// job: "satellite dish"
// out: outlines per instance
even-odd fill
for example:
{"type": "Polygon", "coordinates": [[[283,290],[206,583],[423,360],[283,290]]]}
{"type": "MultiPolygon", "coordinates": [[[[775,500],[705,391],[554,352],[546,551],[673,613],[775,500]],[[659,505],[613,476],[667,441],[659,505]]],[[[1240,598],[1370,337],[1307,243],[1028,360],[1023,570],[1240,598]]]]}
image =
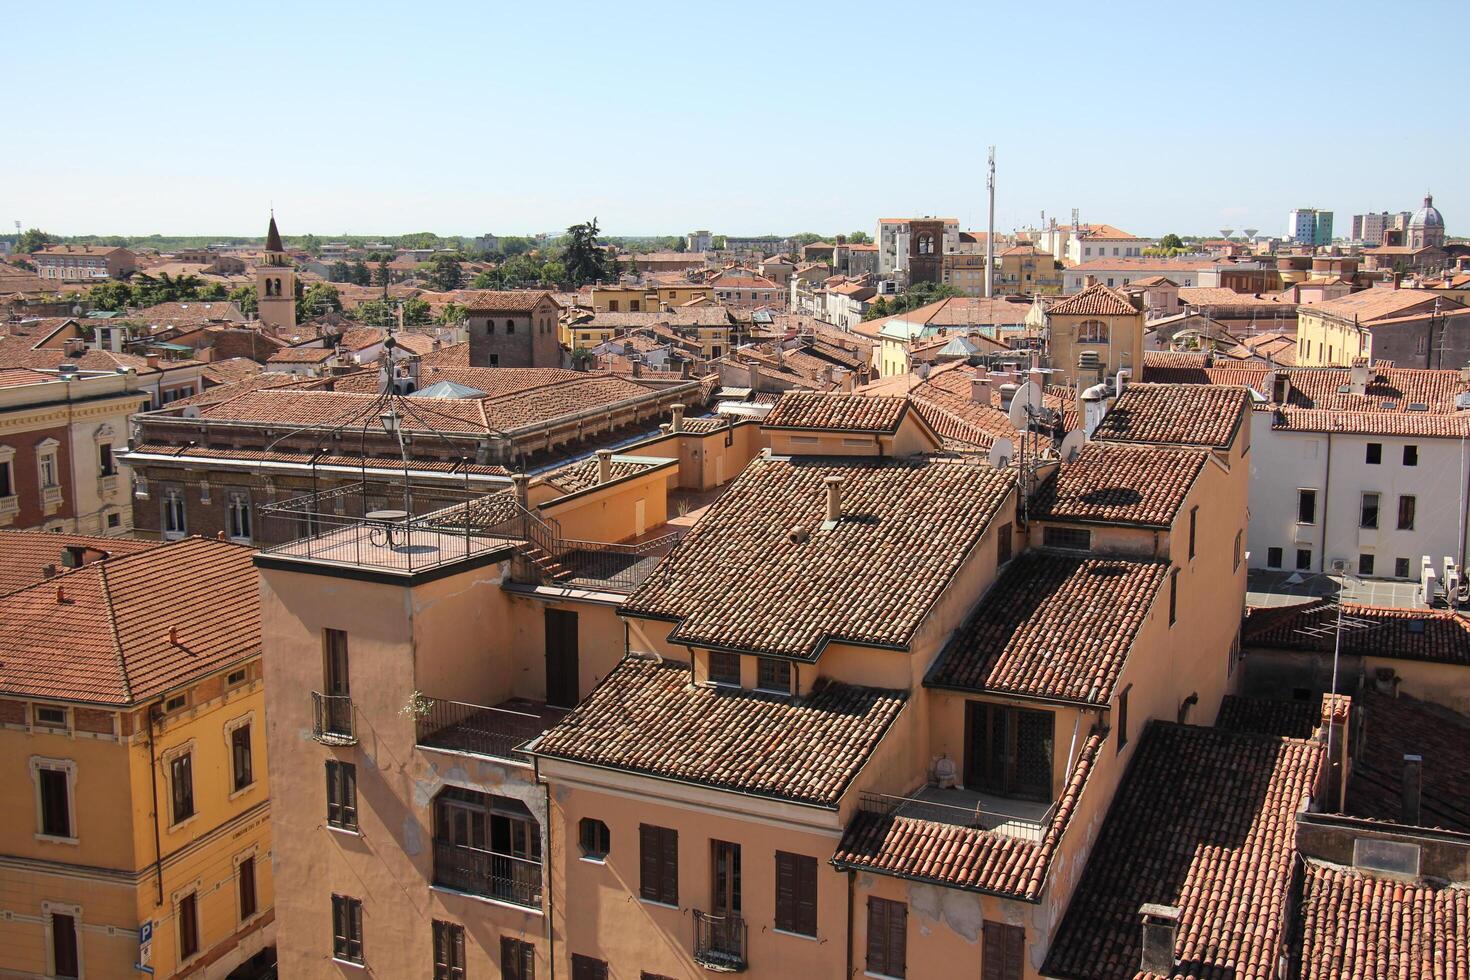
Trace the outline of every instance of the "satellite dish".
{"type": "Polygon", "coordinates": [[[988,456],[989,465],[995,468],[1003,468],[1009,465],[1014,453],[1014,447],[1010,440],[1004,437],[996,439],[988,456]]]}
{"type": "Polygon", "coordinates": [[[1012,427],[1020,431],[1028,431],[1030,419],[1041,408],[1043,392],[1039,386],[1027,380],[1017,389],[1012,397],[1009,409],[1009,417],[1012,427]]]}
{"type": "Polygon", "coordinates": [[[1063,462],[1069,463],[1074,461],[1085,443],[1085,434],[1080,430],[1074,430],[1065,436],[1058,451],[1059,457],[1063,462]]]}

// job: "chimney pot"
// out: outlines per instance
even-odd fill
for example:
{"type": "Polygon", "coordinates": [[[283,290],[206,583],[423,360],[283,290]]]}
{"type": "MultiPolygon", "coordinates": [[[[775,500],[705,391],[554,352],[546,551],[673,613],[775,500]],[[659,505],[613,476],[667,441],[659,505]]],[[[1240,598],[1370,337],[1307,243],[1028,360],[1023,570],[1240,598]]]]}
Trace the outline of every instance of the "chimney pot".
{"type": "Polygon", "coordinates": [[[529,475],[522,473],[516,473],[511,476],[514,489],[514,493],[517,503],[524,508],[528,506],[528,491],[530,479],[529,475]]]}
{"type": "Polygon", "coordinates": [[[168,635],[169,643],[175,646],[179,645],[179,640],[177,626],[170,626],[168,635]]]}
{"type": "Polygon", "coordinates": [[[672,431],[680,433],[683,429],[683,419],[685,410],[685,406],[681,403],[676,403],[671,407],[672,421],[672,431]]]}
{"type": "Polygon", "coordinates": [[[843,482],[843,477],[835,475],[824,476],[824,482],[827,491],[826,510],[826,521],[833,524],[839,522],[841,518],[841,490],[843,482]]]}
{"type": "Polygon", "coordinates": [[[973,403],[985,405],[990,402],[990,383],[988,377],[976,376],[971,378],[970,385],[970,396],[973,403]]]}
{"type": "Polygon", "coordinates": [[[1181,910],[1177,907],[1155,904],[1145,904],[1139,909],[1142,920],[1142,946],[1140,972],[1170,976],[1174,973],[1176,964],[1174,953],[1181,910]]]}
{"type": "Polygon", "coordinates": [[[613,451],[609,449],[600,449],[596,451],[598,463],[598,484],[607,484],[612,478],[612,463],[613,451]]]}
{"type": "Polygon", "coordinates": [[[56,590],[56,600],[59,605],[67,601],[64,589],[64,584],[58,583],[56,590]]]}

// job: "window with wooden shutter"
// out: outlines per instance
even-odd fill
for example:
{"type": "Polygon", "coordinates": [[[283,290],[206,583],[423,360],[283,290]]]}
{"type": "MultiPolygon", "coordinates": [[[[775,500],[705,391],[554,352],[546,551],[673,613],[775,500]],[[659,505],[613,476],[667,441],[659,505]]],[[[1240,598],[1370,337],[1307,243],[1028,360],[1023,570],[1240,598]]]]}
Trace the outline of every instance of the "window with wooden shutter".
{"type": "Polygon", "coordinates": [[[432,926],[433,934],[434,980],[465,980],[465,947],[463,926],[456,923],[433,919],[432,926]]]}
{"type": "Polygon", "coordinates": [[[358,826],[354,764],[329,760],[326,764],[327,821],[330,826],[348,830],[356,830],[358,826]]]}
{"type": "Polygon", "coordinates": [[[533,944],[509,937],[501,937],[501,972],[502,980],[534,980],[535,972],[535,948],[533,944]]]}
{"type": "Polygon", "coordinates": [[[868,901],[867,945],[867,972],[900,979],[905,976],[907,907],[905,903],[870,897],[868,901]]]}
{"type": "Polygon", "coordinates": [[[640,894],[643,899],[676,906],[678,902],[678,835],[676,830],[640,824],[640,894]]]}
{"type": "Polygon", "coordinates": [[[1021,980],[1023,973],[1023,962],[1025,942],[1025,933],[1022,927],[986,920],[983,925],[982,940],[982,980],[1021,980]]]}
{"type": "Polygon", "coordinates": [[[572,980],[607,980],[608,970],[606,962],[598,959],[580,954],[572,954],[572,980]]]}
{"type": "Polygon", "coordinates": [[[364,962],[363,946],[362,903],[357,899],[339,895],[332,895],[333,926],[333,957],[347,962],[360,964],[364,962]]]}
{"type": "Polygon", "coordinates": [[[253,856],[241,861],[237,868],[237,874],[239,901],[239,916],[242,923],[257,913],[257,901],[255,875],[255,860],[253,856]]]}
{"type": "Polygon", "coordinates": [[[780,930],[807,936],[816,936],[817,860],[813,857],[776,851],[776,910],[775,927],[780,930]]]}

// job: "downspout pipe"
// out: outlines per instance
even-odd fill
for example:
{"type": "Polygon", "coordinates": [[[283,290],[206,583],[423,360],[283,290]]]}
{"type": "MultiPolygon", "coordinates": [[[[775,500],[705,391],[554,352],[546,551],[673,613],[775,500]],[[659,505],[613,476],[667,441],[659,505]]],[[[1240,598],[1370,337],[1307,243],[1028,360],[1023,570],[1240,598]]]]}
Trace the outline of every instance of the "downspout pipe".
{"type": "Polygon", "coordinates": [[[161,702],[156,702],[148,706],[146,716],[150,762],[150,779],[152,791],[152,822],[155,852],[156,907],[162,907],[164,903],[162,878],[161,835],[158,810],[159,804],[158,792],[157,761],[154,734],[154,724],[157,719],[161,702]]]}

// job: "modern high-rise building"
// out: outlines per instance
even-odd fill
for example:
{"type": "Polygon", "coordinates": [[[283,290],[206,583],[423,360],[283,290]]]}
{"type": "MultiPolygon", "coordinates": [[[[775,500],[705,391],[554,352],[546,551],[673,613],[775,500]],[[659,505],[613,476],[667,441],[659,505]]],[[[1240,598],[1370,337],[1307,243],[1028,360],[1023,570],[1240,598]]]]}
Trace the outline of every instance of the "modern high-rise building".
{"type": "Polygon", "coordinates": [[[1288,217],[1286,237],[1296,244],[1317,246],[1331,244],[1332,237],[1333,212],[1310,208],[1290,210],[1288,217]]]}

